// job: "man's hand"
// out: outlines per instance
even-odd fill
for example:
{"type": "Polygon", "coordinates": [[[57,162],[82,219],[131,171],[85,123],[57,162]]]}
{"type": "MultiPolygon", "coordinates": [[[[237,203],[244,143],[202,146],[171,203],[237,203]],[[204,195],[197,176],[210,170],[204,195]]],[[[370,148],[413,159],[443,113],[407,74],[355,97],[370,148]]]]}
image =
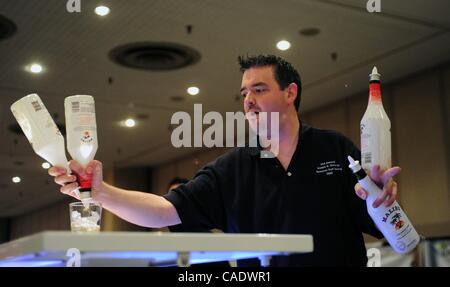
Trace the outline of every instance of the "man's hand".
{"type": "MultiPolygon", "coordinates": [[[[393,204],[397,197],[397,184],[392,178],[400,172],[401,168],[397,166],[384,171],[381,170],[379,165],[374,165],[369,175],[373,182],[377,184],[383,191],[373,203],[372,206],[375,208],[379,207],[384,201],[385,206],[389,206],[393,204]]],[[[355,192],[360,198],[364,200],[368,197],[368,193],[360,186],[358,182],[355,186],[355,192]]]]}
{"type": "MultiPolygon", "coordinates": [[[[103,180],[102,169],[102,163],[98,161],[94,160],[90,162],[84,169],[80,164],[73,160],[69,161],[69,168],[76,174],[83,176],[88,175],[92,176],[92,196],[94,200],[96,200],[103,180]]],[[[50,175],[54,177],[54,181],[62,187],[60,189],[61,193],[69,195],[79,200],[80,199],[79,195],[77,179],[76,175],[71,175],[67,174],[67,170],[62,167],[54,166],[49,169],[48,172],[50,175]]]]}

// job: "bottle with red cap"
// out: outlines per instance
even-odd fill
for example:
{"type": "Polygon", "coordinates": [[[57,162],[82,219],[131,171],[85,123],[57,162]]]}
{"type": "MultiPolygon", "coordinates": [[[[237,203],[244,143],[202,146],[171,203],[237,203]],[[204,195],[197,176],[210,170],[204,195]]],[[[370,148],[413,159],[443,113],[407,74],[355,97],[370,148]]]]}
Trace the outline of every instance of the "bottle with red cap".
{"type": "MultiPolygon", "coordinates": [[[[97,136],[97,132],[95,106],[94,98],[89,95],[73,95],[65,98],[65,108],[67,139],[67,148],[72,158],[78,162],[85,168],[89,162],[94,159],[98,147],[97,136]]],[[[77,174],[77,180],[79,184],[80,198],[83,203],[91,200],[91,195],[92,175],[84,175],[82,176],[77,174]]]]}
{"type": "Polygon", "coordinates": [[[374,67],[369,77],[370,78],[369,87],[369,96],[368,105],[360,124],[361,136],[361,160],[362,166],[365,170],[370,172],[373,166],[377,164],[380,165],[381,169],[385,170],[391,167],[391,123],[383,107],[380,85],[380,80],[381,76],[376,67],[374,67]]]}

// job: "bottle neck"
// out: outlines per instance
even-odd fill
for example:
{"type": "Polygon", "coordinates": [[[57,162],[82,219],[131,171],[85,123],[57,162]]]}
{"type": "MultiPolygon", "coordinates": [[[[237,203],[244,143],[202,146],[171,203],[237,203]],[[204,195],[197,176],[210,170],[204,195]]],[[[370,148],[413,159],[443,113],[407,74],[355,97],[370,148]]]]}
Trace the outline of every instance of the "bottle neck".
{"type": "Polygon", "coordinates": [[[380,103],[382,102],[380,86],[380,82],[378,81],[371,81],[369,85],[369,103],[380,103]]]}

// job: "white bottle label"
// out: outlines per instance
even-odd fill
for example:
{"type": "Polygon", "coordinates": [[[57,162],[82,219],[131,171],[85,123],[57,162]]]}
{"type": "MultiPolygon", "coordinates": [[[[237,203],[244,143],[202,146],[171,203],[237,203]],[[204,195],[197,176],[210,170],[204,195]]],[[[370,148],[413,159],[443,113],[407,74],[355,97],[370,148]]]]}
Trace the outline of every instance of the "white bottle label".
{"type": "Polygon", "coordinates": [[[73,159],[77,160],[80,164],[85,165],[94,158],[94,156],[97,150],[97,134],[96,127],[95,104],[91,96],[73,96],[67,98],[65,103],[68,144],[68,150],[73,159]]]}
{"type": "Polygon", "coordinates": [[[391,167],[391,134],[389,129],[386,124],[382,120],[375,118],[370,118],[362,120],[361,124],[361,159],[363,168],[370,171],[374,164],[379,164],[383,170],[391,167]]]}
{"type": "Polygon", "coordinates": [[[373,203],[382,192],[382,190],[367,176],[358,182],[362,185],[361,186],[370,194],[366,200],[367,209],[369,214],[380,231],[384,236],[394,250],[399,253],[405,253],[409,252],[416,247],[419,242],[420,238],[410,221],[396,200],[391,206],[387,207],[383,204],[376,208],[372,206],[373,203]]]}
{"type": "Polygon", "coordinates": [[[420,238],[410,221],[397,202],[394,202],[389,208],[382,205],[376,209],[372,207],[372,200],[367,202],[368,211],[372,218],[391,246],[397,253],[406,253],[412,250],[419,242],[420,238]]]}

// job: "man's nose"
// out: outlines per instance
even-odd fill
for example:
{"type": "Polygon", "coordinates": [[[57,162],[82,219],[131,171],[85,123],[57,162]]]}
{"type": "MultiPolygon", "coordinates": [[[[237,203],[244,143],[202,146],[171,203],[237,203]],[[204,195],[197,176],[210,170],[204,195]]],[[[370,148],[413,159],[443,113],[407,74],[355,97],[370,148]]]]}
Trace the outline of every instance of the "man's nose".
{"type": "Polygon", "coordinates": [[[255,104],[255,99],[252,93],[250,92],[249,91],[245,97],[244,102],[245,107],[248,109],[252,108],[255,104]]]}

